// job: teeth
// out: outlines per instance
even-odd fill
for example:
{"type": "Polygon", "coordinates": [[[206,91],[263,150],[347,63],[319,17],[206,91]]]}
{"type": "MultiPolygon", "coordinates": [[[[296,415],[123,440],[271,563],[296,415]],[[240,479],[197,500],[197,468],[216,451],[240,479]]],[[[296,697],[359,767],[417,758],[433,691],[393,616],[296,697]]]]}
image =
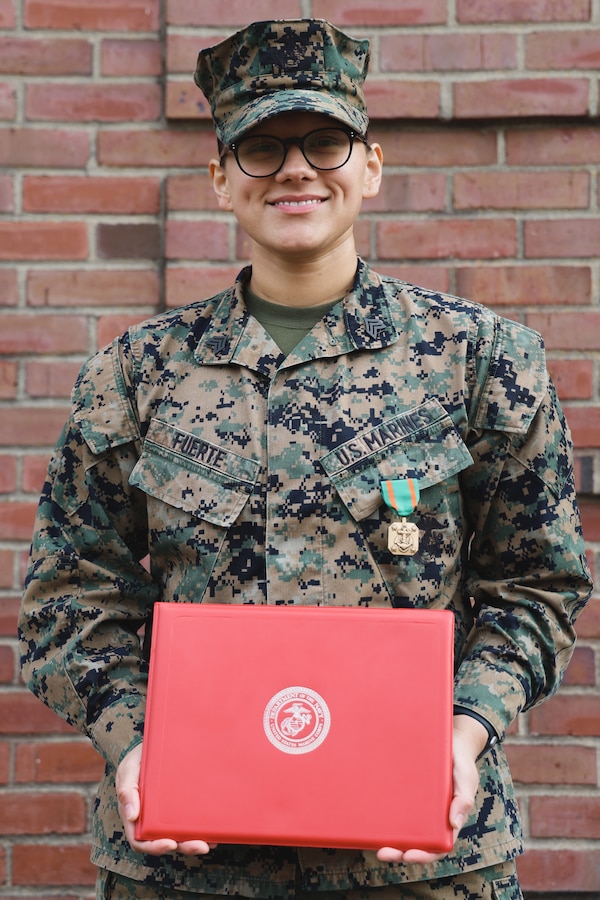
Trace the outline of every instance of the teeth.
{"type": "Polygon", "coordinates": [[[303,200],[301,201],[280,201],[277,205],[284,206],[292,207],[307,206],[321,201],[313,200],[303,200]]]}

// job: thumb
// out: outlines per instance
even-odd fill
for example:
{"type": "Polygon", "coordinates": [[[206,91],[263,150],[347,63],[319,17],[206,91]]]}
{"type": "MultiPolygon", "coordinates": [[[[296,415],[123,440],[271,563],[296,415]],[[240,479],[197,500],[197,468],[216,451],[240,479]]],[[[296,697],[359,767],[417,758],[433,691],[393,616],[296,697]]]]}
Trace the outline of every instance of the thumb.
{"type": "Polygon", "coordinates": [[[134,821],[138,818],[140,810],[139,781],[141,762],[141,744],[137,747],[124,757],[117,770],[116,777],[116,789],[121,816],[125,820],[134,821]]]}

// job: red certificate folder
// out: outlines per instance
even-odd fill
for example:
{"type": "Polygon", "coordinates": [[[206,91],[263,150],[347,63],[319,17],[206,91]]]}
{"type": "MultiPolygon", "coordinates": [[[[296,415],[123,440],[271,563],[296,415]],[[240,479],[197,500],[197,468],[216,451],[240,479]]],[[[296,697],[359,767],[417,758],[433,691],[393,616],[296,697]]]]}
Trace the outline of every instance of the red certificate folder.
{"type": "Polygon", "coordinates": [[[449,611],[389,609],[158,603],[155,607],[141,781],[141,813],[135,837],[145,840],[168,837],[177,840],[203,839],[209,842],[370,849],[389,847],[445,852],[453,846],[448,814],[452,791],[453,614],[449,611]]]}

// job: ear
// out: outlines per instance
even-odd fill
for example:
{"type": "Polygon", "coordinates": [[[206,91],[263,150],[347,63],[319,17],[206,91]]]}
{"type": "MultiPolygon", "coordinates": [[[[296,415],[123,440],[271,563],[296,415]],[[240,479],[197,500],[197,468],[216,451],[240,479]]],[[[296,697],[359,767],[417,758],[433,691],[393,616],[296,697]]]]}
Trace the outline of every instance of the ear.
{"type": "Polygon", "coordinates": [[[369,199],[377,196],[381,183],[383,171],[383,153],[380,145],[376,143],[372,143],[367,150],[367,161],[365,175],[365,180],[363,186],[363,199],[369,199]]]}
{"type": "Polygon", "coordinates": [[[224,211],[231,211],[233,210],[228,181],[224,166],[216,159],[211,159],[209,163],[209,173],[215,193],[217,197],[219,208],[224,211]]]}

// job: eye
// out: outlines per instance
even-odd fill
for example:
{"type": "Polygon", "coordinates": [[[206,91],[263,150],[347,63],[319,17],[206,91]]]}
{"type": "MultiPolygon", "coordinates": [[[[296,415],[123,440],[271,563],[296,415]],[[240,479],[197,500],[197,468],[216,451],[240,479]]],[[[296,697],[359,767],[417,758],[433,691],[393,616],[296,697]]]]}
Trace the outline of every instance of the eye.
{"type": "Polygon", "coordinates": [[[267,135],[260,135],[247,138],[240,142],[239,148],[239,152],[246,157],[250,157],[254,159],[266,158],[281,155],[281,144],[278,139],[267,135]]]}
{"type": "Polygon", "coordinates": [[[348,137],[346,133],[339,129],[325,129],[314,132],[305,138],[306,149],[311,153],[324,154],[329,154],[347,150],[348,144],[348,137]]]}

